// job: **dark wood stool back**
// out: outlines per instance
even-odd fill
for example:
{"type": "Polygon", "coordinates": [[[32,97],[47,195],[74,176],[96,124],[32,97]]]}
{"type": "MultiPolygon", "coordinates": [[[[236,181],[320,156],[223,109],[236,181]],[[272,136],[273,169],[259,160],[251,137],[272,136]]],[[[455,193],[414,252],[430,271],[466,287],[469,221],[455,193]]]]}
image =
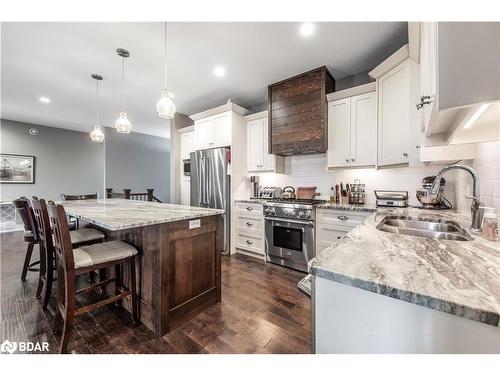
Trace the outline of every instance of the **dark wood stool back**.
{"type": "MultiPolygon", "coordinates": [[[[22,219],[24,227],[24,241],[28,243],[24,262],[21,274],[21,280],[25,280],[28,271],[33,272],[40,272],[40,268],[35,268],[35,266],[40,264],[40,261],[31,262],[32,253],[35,245],[40,243],[39,231],[37,226],[32,208],[29,201],[26,197],[21,197],[13,201],[13,203],[18,214],[22,219]]],[[[39,282],[36,294],[36,297],[39,298],[41,291],[41,281],[39,276],[39,282]]],[[[40,258],[42,258],[42,254],[40,254],[40,258]]]]}
{"type": "Polygon", "coordinates": [[[96,194],[78,194],[74,195],[68,194],[61,194],[60,196],[62,201],[79,200],[85,200],[98,199],[98,193],[94,193],[96,194]]]}
{"type": "Polygon", "coordinates": [[[39,235],[34,216],[32,208],[29,201],[26,197],[21,197],[13,201],[13,203],[19,216],[21,217],[25,229],[24,236],[24,241],[37,243],[39,240],[39,235]]]}
{"type": "Polygon", "coordinates": [[[41,244],[41,256],[40,271],[42,283],[42,288],[41,295],[43,296],[42,301],[42,307],[45,311],[47,308],[52,288],[53,281],[54,261],[55,261],[53,239],[46,201],[43,199],[38,199],[35,195],[32,198],[32,206],[39,233],[41,244]]]}

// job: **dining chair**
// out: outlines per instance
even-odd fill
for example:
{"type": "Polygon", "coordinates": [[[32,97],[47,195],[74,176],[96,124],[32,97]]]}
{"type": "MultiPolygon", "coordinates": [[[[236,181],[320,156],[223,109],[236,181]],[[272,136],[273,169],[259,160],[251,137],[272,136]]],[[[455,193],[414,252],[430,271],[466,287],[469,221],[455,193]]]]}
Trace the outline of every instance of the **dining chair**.
{"type": "Polygon", "coordinates": [[[120,301],[127,296],[131,296],[131,315],[134,323],[138,321],[136,286],[135,259],[138,252],[134,246],[122,241],[110,241],[77,248],[73,250],[66,214],[63,206],[49,200],[48,205],[49,220],[53,231],[53,243],[55,252],[58,259],[57,266],[57,273],[58,281],[56,310],[53,325],[53,333],[59,333],[62,322],[62,337],[59,352],[66,353],[73,328],[74,318],[103,306],[120,301]],[[97,302],[75,308],[75,296],[80,293],[86,293],[113,282],[115,283],[115,294],[97,302]],[[86,287],[76,290],[75,280],[76,276],[114,265],[116,272],[115,278],[110,278],[93,283],[86,287]],[[130,291],[122,284],[121,269],[126,262],[129,266],[130,278],[130,291]]]}
{"type": "MultiPolygon", "coordinates": [[[[48,304],[54,279],[53,275],[55,259],[52,233],[46,201],[33,196],[32,199],[32,206],[34,214],[36,226],[39,234],[40,244],[42,248],[43,260],[41,257],[40,273],[40,277],[42,285],[41,290],[41,295],[43,295],[42,304],[42,308],[46,311],[48,304]]],[[[84,228],[70,231],[70,237],[72,248],[76,248],[85,244],[90,244],[96,242],[101,242],[105,240],[105,234],[93,228],[84,228]]],[[[101,279],[104,279],[105,275],[101,269],[100,271],[101,279]]]]}
{"type": "MultiPolygon", "coordinates": [[[[40,268],[34,268],[38,265],[40,267],[41,259],[43,259],[42,249],[40,246],[40,238],[33,211],[29,201],[26,197],[21,197],[13,201],[13,203],[18,214],[21,218],[24,226],[24,242],[28,243],[20,279],[24,281],[26,278],[28,271],[33,272],[40,272],[40,268]],[[40,249],[40,260],[31,262],[31,259],[34,247],[34,246],[38,244],[40,249]]],[[[40,276],[36,293],[37,298],[39,298],[41,292],[42,284],[40,276]]]]}

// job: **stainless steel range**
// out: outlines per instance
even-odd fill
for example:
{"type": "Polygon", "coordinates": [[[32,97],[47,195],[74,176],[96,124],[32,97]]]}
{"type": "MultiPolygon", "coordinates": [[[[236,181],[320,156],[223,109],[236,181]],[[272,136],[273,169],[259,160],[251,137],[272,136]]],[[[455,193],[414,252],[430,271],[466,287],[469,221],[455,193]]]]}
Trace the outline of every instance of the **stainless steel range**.
{"type": "Polygon", "coordinates": [[[307,262],[315,257],[315,205],[325,202],[318,200],[284,199],[276,199],[264,203],[265,235],[265,248],[267,261],[299,270],[307,273],[307,262]]]}

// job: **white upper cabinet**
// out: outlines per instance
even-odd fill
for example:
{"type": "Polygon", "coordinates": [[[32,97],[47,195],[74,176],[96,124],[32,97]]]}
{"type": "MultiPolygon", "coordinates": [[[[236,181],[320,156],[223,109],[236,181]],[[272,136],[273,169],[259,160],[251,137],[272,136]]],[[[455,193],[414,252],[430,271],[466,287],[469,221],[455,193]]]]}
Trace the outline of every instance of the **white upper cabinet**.
{"type": "MultiPolygon", "coordinates": [[[[423,113],[423,127],[428,145],[456,143],[458,138],[461,143],[491,141],[491,132],[485,131],[487,125],[482,125],[480,133],[489,135],[484,139],[471,132],[462,132],[463,128],[467,121],[479,108],[484,103],[498,102],[500,98],[500,24],[496,22],[422,22],[420,26],[420,72],[421,94],[416,103],[423,113]]],[[[497,123],[491,122],[490,127],[496,127],[497,123]]]]}
{"type": "Polygon", "coordinates": [[[226,112],[198,120],[195,121],[195,147],[197,150],[202,149],[230,146],[231,144],[231,116],[230,112],[226,112]]]}
{"type": "Polygon", "coordinates": [[[376,96],[375,92],[371,92],[330,102],[328,106],[328,138],[327,167],[330,168],[352,166],[372,166],[376,165],[376,148],[377,144],[376,133],[376,96]]]}
{"type": "Polygon", "coordinates": [[[263,142],[263,124],[262,120],[255,120],[247,123],[247,167],[248,171],[256,171],[260,169],[262,164],[263,142]]]}
{"type": "Polygon", "coordinates": [[[195,142],[195,135],[194,131],[188,131],[190,132],[182,133],[180,135],[180,141],[181,159],[189,159],[190,157],[190,153],[194,151],[195,149],[194,140],[195,142]]]}
{"type": "Polygon", "coordinates": [[[230,146],[231,144],[232,127],[231,126],[231,113],[229,112],[228,112],[213,116],[214,136],[214,147],[230,146]]]}
{"type": "Polygon", "coordinates": [[[347,98],[328,103],[328,146],[327,157],[328,167],[343,167],[350,166],[350,137],[351,119],[350,98],[347,98]]]}
{"type": "Polygon", "coordinates": [[[356,96],[351,98],[351,126],[350,130],[351,144],[351,166],[366,166],[375,165],[377,161],[376,148],[377,150],[376,137],[377,122],[376,115],[376,92],[372,92],[356,96]]]}
{"type": "Polygon", "coordinates": [[[409,163],[410,112],[410,61],[406,60],[377,79],[378,105],[378,165],[382,166],[387,165],[409,163]]]}
{"type": "MultiPolygon", "coordinates": [[[[249,115],[246,119],[252,119],[247,122],[247,168],[248,172],[270,172],[283,173],[284,165],[283,157],[274,155],[268,153],[268,145],[269,139],[268,134],[268,121],[267,117],[254,118],[257,116],[255,115],[249,115]]],[[[258,115],[267,116],[267,112],[256,114],[258,115]]]]}
{"type": "Polygon", "coordinates": [[[197,150],[201,149],[205,149],[213,147],[214,141],[214,129],[213,122],[211,118],[203,119],[195,122],[195,147],[197,150]]]}

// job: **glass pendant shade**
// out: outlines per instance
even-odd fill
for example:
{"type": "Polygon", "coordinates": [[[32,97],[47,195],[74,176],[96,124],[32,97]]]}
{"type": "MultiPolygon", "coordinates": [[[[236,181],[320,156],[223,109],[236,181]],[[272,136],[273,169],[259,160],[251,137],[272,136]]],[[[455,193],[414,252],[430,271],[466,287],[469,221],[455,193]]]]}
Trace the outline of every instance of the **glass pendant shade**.
{"type": "Polygon", "coordinates": [[[172,100],[171,101],[170,94],[165,89],[162,93],[161,97],[158,101],[156,105],[157,112],[160,117],[168,119],[172,119],[174,116],[176,112],[176,107],[172,100]]]}
{"type": "Polygon", "coordinates": [[[99,125],[95,125],[94,129],[91,131],[90,136],[92,142],[96,142],[101,143],[103,142],[105,137],[103,132],[100,126],[99,125]]]}
{"type": "Polygon", "coordinates": [[[131,130],[132,125],[128,119],[128,116],[126,112],[120,112],[119,118],[116,120],[115,125],[116,130],[120,133],[122,133],[129,134],[131,130]]]}

